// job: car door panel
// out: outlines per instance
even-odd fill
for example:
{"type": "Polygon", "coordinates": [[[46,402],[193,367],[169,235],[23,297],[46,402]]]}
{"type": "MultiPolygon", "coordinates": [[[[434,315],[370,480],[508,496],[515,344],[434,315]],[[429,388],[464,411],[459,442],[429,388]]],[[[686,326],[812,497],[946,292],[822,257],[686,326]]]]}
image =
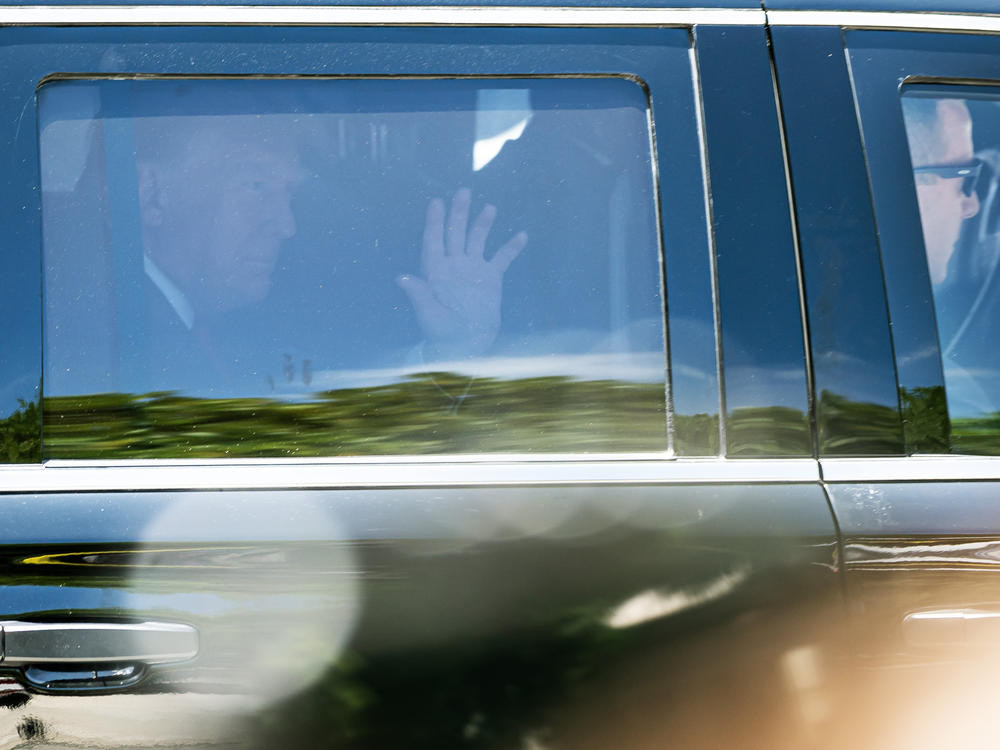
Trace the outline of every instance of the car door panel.
{"type": "MultiPolygon", "coordinates": [[[[201,639],[197,661],[152,668],[131,718],[118,718],[112,736],[123,745],[165,737],[206,742],[267,730],[278,705],[300,717],[303,726],[279,728],[303,739],[335,719],[365,742],[406,742],[414,727],[381,723],[392,717],[419,714],[427,743],[454,741],[478,714],[484,731],[502,736],[546,728],[557,716],[575,726],[572,697],[578,689],[598,690],[599,678],[654,653],[665,659],[708,624],[745,610],[770,620],[799,607],[799,621],[784,634],[793,644],[812,643],[811,628],[836,588],[836,549],[818,485],[749,486],[721,485],[513,488],[6,496],[4,500],[20,531],[3,553],[5,618],[35,622],[167,621],[194,625],[201,639]],[[183,732],[169,733],[157,715],[183,718],[183,732]],[[192,697],[206,694],[208,713],[192,697]]],[[[9,718],[32,716],[48,737],[83,743],[90,729],[76,723],[79,695],[33,697],[9,718]]],[[[763,637],[749,628],[742,647],[763,637]]],[[[734,665],[721,662],[705,668],[724,673],[734,665]]],[[[746,657],[768,662],[755,648],[746,657]]],[[[637,707],[651,723],[650,705],[637,707]]]]}
{"type": "MultiPolygon", "coordinates": [[[[671,316],[662,365],[681,386],[659,397],[669,404],[662,444],[650,453],[515,454],[292,458],[166,458],[60,457],[41,464],[42,444],[63,414],[38,410],[35,369],[42,347],[40,301],[18,307],[11,336],[26,343],[19,367],[1,371],[27,441],[0,471],[0,622],[13,633],[56,633],[49,654],[95,653],[80,631],[195,629],[198,656],[176,648],[155,658],[126,640],[96,661],[26,661],[23,648],[0,666],[0,745],[13,748],[30,741],[82,747],[331,745],[341,747],[645,746],[671,736],[687,747],[714,747],[755,733],[764,747],[800,747],[829,723],[830,712],[815,709],[815,695],[834,674],[840,626],[840,555],[836,528],[813,454],[799,283],[772,75],[759,11],[737,2],[749,27],[692,24],[690,13],[569,28],[566,20],[458,28],[443,20],[364,25],[329,20],[286,28],[267,20],[229,26],[171,22],[147,27],[47,24],[5,29],[3,107],[19,122],[0,135],[19,162],[6,176],[2,216],[10,241],[37,263],[40,257],[35,95],[46,77],[270,78],[620,77],[644,85],[656,134],[661,261],[671,316]],[[756,129],[752,149],[726,128],[735,120],[756,129]],[[726,94],[733,58],[744,83],[741,99],[726,94]],[[705,191],[706,168],[719,200],[705,191]]],[[[40,289],[40,265],[27,264],[0,283],[40,289]]],[[[96,427],[69,435],[92,453],[96,427]]],[[[582,405],[579,430],[600,430],[582,405]]]]}
{"type": "Polygon", "coordinates": [[[907,25],[923,32],[866,29],[866,20],[832,12],[824,23],[843,21],[843,27],[794,26],[806,18],[777,10],[772,32],[799,214],[818,395],[821,469],[843,539],[845,589],[852,617],[859,673],[854,712],[855,727],[843,740],[884,747],[899,742],[935,742],[958,726],[962,741],[982,742],[991,732],[977,717],[984,709],[982,676],[992,669],[995,638],[992,628],[997,590],[992,561],[998,533],[995,458],[949,455],[963,452],[949,425],[938,331],[899,96],[906,86],[923,81],[956,87],[996,76],[997,38],[971,33],[978,22],[973,15],[959,19],[967,34],[935,34],[935,21],[914,16],[907,25]],[[873,434],[845,417],[844,404],[832,400],[834,386],[868,391],[848,406],[873,423],[878,410],[896,435],[890,445],[865,444],[873,434]],[[841,101],[842,124],[822,115],[819,103],[841,101]],[[847,352],[876,340],[880,347],[857,357],[865,366],[855,368],[847,352]],[[831,304],[832,298],[861,293],[857,305],[831,304]],[[924,689],[931,683],[948,698],[934,703],[924,689]],[[855,372],[834,379],[821,383],[846,366],[855,372]],[[830,256],[846,260],[828,265],[830,256]]]}

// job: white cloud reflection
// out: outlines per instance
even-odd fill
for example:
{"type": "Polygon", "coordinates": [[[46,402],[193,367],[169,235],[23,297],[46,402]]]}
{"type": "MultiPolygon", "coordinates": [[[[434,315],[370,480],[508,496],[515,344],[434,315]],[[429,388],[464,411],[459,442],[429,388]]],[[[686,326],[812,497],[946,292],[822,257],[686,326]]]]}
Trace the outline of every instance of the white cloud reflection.
{"type": "Polygon", "coordinates": [[[446,361],[412,363],[404,366],[316,371],[309,387],[309,392],[359,387],[372,387],[400,382],[425,372],[450,372],[469,377],[505,380],[545,377],[565,377],[581,381],[611,380],[640,383],[664,382],[665,364],[663,352],[610,352],[579,354],[558,354],[527,356],[502,356],[446,361]]]}
{"type": "Polygon", "coordinates": [[[750,571],[749,566],[745,565],[721,575],[699,587],[670,591],[651,589],[642,592],[628,599],[609,612],[604,621],[607,626],[616,629],[620,629],[634,626],[657,619],[673,615],[685,610],[717,599],[731,592],[746,580],[750,571]]]}

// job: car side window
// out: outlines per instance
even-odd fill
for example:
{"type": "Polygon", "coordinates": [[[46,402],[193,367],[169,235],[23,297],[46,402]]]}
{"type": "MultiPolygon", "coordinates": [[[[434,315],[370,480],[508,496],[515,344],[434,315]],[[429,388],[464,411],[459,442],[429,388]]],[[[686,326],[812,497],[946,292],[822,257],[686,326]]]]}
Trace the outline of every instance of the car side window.
{"type": "Polygon", "coordinates": [[[996,125],[996,67],[1000,54],[1000,41],[994,35],[848,29],[843,32],[855,103],[862,131],[889,315],[906,454],[996,454],[997,428],[993,425],[998,393],[995,361],[991,353],[991,256],[994,251],[992,208],[993,152],[1000,143],[1000,130],[996,125]]]}
{"type": "Polygon", "coordinates": [[[1000,454],[1000,354],[996,346],[1000,308],[1000,274],[996,273],[1000,256],[996,197],[1000,183],[1000,88],[947,85],[915,85],[904,88],[901,100],[941,351],[952,449],[957,452],[1000,454]]]}
{"type": "Polygon", "coordinates": [[[660,243],[647,93],[634,79],[581,77],[554,79],[77,79],[47,81],[38,92],[44,274],[44,453],[47,458],[317,455],[666,450],[667,392],[660,243]]]}

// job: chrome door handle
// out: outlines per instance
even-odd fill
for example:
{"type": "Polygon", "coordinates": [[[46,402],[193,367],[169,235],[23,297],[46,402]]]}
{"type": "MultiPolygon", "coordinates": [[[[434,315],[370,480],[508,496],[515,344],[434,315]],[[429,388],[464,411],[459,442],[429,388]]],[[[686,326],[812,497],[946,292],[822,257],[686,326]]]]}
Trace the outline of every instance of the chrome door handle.
{"type": "Polygon", "coordinates": [[[85,623],[0,621],[0,667],[56,663],[60,664],[77,663],[97,664],[138,662],[149,665],[190,660],[197,655],[199,646],[197,629],[189,625],[157,622],[125,623],[89,622],[85,623]]]}
{"type": "Polygon", "coordinates": [[[953,646],[985,646],[1000,647],[1000,608],[983,609],[977,608],[958,608],[960,609],[930,610],[910,613],[903,619],[903,631],[906,642],[911,646],[928,647],[953,646]]]}
{"type": "Polygon", "coordinates": [[[29,686],[45,692],[68,691],[83,692],[114,690],[133,686],[142,680],[150,666],[187,661],[197,656],[199,649],[198,631],[186,624],[155,622],[121,623],[99,622],[46,622],[0,621],[0,669],[9,668],[19,669],[29,686]]]}

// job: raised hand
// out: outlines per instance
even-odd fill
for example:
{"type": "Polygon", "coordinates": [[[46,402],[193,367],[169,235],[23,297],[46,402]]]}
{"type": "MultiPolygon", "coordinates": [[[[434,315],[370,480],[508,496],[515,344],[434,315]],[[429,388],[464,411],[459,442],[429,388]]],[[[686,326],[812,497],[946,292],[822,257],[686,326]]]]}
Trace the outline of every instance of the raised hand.
{"type": "Polygon", "coordinates": [[[397,283],[406,292],[414,306],[424,337],[425,355],[435,359],[475,356],[489,349],[499,330],[503,279],[504,273],[526,244],[528,235],[522,231],[515,235],[488,260],[484,256],[485,244],[496,215],[496,207],[487,204],[469,227],[471,191],[463,187],[455,193],[446,220],[444,200],[435,198],[428,205],[421,259],[421,276],[406,275],[398,277],[397,283]]]}

